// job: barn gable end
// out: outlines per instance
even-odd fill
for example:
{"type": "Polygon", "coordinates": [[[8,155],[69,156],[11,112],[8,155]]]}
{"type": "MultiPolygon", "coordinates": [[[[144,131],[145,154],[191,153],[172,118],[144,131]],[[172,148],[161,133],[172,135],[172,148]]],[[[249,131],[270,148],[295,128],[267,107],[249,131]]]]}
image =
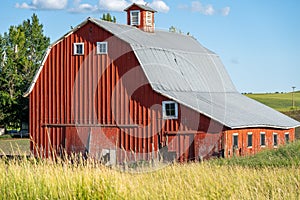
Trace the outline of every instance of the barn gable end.
{"type": "Polygon", "coordinates": [[[51,46],[27,93],[30,100],[30,120],[31,148],[37,156],[48,157],[61,154],[65,151],[86,154],[100,159],[107,154],[112,154],[112,163],[121,162],[125,160],[146,160],[163,158],[171,160],[176,158],[180,161],[196,160],[221,154],[226,157],[253,154],[264,148],[274,148],[274,134],[278,139],[278,145],[286,143],[285,138],[288,132],[290,141],[294,140],[294,129],[299,123],[276,111],[246,97],[238,93],[218,56],[198,43],[193,37],[155,30],[149,32],[131,26],[112,23],[92,18],[89,18],[51,46]],[[251,148],[246,145],[249,133],[253,134],[251,148]],[[264,132],[267,142],[263,145],[259,144],[264,132]],[[238,145],[234,145],[236,139],[238,134],[238,145]]]}

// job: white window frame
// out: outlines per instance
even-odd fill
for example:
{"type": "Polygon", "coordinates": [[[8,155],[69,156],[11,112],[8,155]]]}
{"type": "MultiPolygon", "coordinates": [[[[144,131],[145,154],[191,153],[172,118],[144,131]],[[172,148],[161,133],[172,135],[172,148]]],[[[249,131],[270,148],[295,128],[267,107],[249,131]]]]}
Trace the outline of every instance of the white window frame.
{"type": "Polygon", "coordinates": [[[260,145],[261,147],[265,147],[266,145],[266,133],[264,132],[260,132],[260,145]],[[264,135],[264,144],[262,144],[262,135],[264,135]]]}
{"type": "Polygon", "coordinates": [[[84,43],[73,43],[73,54],[76,55],[84,55],[84,43]],[[77,52],[77,45],[82,45],[82,52],[80,53],[77,52]]]}
{"type": "Polygon", "coordinates": [[[253,144],[253,133],[252,132],[248,132],[247,135],[247,146],[248,148],[252,148],[253,144]],[[249,146],[249,135],[251,135],[251,146],[249,146]]]}
{"type": "Polygon", "coordinates": [[[162,107],[163,119],[178,119],[178,103],[174,101],[163,101],[162,103],[162,107]],[[172,104],[174,103],[175,105],[175,115],[169,116],[167,116],[166,109],[166,105],[168,104],[172,104]]]}
{"type": "Polygon", "coordinates": [[[273,147],[277,147],[278,145],[278,134],[274,132],[273,135],[273,147]],[[275,134],[276,136],[276,145],[274,141],[275,137],[275,134]]]}
{"type": "Polygon", "coordinates": [[[233,148],[239,148],[239,134],[237,133],[233,133],[232,138],[232,146],[233,148]],[[234,137],[237,136],[237,146],[235,147],[234,144],[234,137]]]}
{"type": "Polygon", "coordinates": [[[146,11],[146,17],[145,21],[146,19],[146,24],[147,26],[151,26],[152,24],[153,13],[150,11],[146,11]]]}
{"type": "Polygon", "coordinates": [[[289,132],[286,132],[284,135],[284,140],[285,144],[289,143],[290,141],[290,136],[289,132]],[[286,135],[288,135],[288,142],[286,139],[286,135]]]}
{"type": "Polygon", "coordinates": [[[138,10],[134,10],[130,11],[130,24],[134,26],[139,26],[140,24],[140,11],[138,10]],[[133,13],[138,13],[138,17],[137,22],[133,21],[133,13]]]}
{"type": "Polygon", "coordinates": [[[97,42],[96,45],[97,51],[96,49],[97,53],[98,54],[107,54],[108,50],[108,43],[106,42],[97,42]],[[101,45],[105,45],[105,51],[101,51],[102,49],[100,47],[101,45]]]}

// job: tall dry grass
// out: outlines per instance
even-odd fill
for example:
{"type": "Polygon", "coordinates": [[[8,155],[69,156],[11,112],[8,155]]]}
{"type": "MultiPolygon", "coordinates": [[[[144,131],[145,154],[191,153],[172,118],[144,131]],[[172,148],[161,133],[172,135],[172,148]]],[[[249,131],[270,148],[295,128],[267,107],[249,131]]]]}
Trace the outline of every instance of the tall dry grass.
{"type": "Polygon", "coordinates": [[[276,168],[267,167],[259,168],[252,168],[237,166],[218,165],[209,162],[205,163],[177,164],[168,166],[160,170],[146,173],[126,173],[104,167],[94,162],[80,160],[77,164],[72,164],[65,162],[39,161],[35,159],[7,160],[3,159],[0,162],[0,198],[3,199],[300,199],[300,169],[296,167],[276,168]]]}

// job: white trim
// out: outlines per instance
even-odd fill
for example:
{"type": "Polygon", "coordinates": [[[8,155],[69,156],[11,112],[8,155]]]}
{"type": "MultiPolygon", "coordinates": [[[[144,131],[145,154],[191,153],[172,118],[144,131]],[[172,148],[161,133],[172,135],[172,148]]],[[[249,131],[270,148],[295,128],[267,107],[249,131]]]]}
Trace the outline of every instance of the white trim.
{"type": "Polygon", "coordinates": [[[178,103],[174,101],[163,101],[162,104],[162,115],[163,119],[178,119],[178,103]],[[166,104],[174,104],[175,106],[175,115],[171,116],[167,116],[166,113],[166,104]]]}
{"type": "Polygon", "coordinates": [[[145,22],[146,26],[152,26],[153,22],[153,13],[150,11],[146,11],[145,22]]]}
{"type": "Polygon", "coordinates": [[[107,54],[108,52],[108,43],[106,42],[96,42],[96,53],[99,54],[107,54]],[[105,52],[102,52],[100,51],[101,49],[100,50],[100,45],[105,45],[105,52]]]}
{"type": "Polygon", "coordinates": [[[73,43],[73,55],[84,55],[84,43],[80,42],[81,43],[73,43]],[[80,53],[77,52],[77,49],[80,44],[82,47],[82,52],[80,53]]]}
{"type": "Polygon", "coordinates": [[[130,25],[135,26],[139,26],[140,24],[140,10],[131,10],[130,13],[130,25]],[[133,21],[132,17],[132,13],[138,13],[138,15],[137,18],[138,16],[137,22],[133,21]]]}
{"type": "Polygon", "coordinates": [[[48,47],[48,48],[43,58],[42,62],[40,66],[36,72],[32,81],[29,87],[25,93],[24,92],[23,97],[28,97],[28,96],[32,91],[39,76],[42,70],[44,65],[51,50],[52,46],[48,47]]]}

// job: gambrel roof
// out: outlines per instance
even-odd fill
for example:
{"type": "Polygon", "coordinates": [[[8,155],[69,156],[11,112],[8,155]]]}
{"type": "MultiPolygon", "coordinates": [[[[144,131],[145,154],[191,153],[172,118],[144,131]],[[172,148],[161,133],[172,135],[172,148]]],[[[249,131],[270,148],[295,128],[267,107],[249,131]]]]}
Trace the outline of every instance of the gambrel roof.
{"type": "MultiPolygon", "coordinates": [[[[300,126],[300,123],[277,111],[264,105],[241,94],[237,91],[220,59],[218,55],[204,47],[193,37],[181,34],[157,30],[153,33],[145,32],[135,27],[113,23],[93,18],[88,18],[85,22],[74,28],[68,35],[75,31],[89,21],[99,26],[130,45],[138,60],[151,86],[154,91],[213,119],[228,127],[233,129],[238,128],[262,127],[263,128],[277,128],[286,129],[300,126]]],[[[33,88],[41,69],[39,69],[28,91],[25,95],[29,94],[33,88]]]]}

